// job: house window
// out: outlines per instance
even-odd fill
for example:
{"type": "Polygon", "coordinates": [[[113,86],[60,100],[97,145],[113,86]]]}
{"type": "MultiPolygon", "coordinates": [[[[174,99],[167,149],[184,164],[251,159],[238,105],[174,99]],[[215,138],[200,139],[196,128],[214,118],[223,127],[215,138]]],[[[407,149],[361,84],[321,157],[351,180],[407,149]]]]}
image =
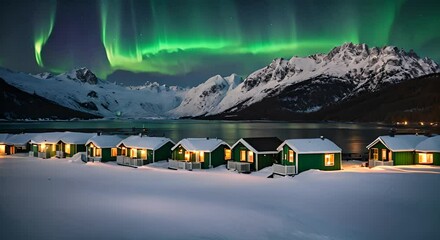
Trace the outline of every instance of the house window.
{"type": "Polygon", "coordinates": [[[199,154],[199,162],[202,162],[203,164],[204,160],[204,152],[201,151],[199,154]]]}
{"type": "Polygon", "coordinates": [[[95,151],[95,157],[101,157],[102,155],[102,149],[100,148],[96,148],[95,151]]]}
{"type": "Polygon", "coordinates": [[[127,149],[125,147],[121,147],[121,155],[123,156],[127,156],[127,149]]]}
{"type": "Polygon", "coordinates": [[[432,164],[433,162],[433,154],[431,153],[419,153],[419,163],[422,164],[432,164]]]}
{"type": "Polygon", "coordinates": [[[3,154],[5,153],[6,146],[4,145],[0,145],[0,153],[3,154]]]}
{"type": "Polygon", "coordinates": [[[382,155],[381,158],[382,156],[382,161],[386,161],[387,159],[387,153],[386,155],[387,150],[385,149],[380,150],[382,151],[382,155]]]}
{"type": "Polygon", "coordinates": [[[229,149],[225,149],[225,160],[231,160],[231,150],[229,149]]]}
{"type": "Polygon", "coordinates": [[[185,161],[189,161],[190,159],[190,152],[186,151],[185,152],[184,157],[185,161]]]}
{"type": "Polygon", "coordinates": [[[334,154],[325,154],[325,159],[324,157],[325,165],[326,166],[334,166],[334,154]]]}
{"type": "Polygon", "coordinates": [[[389,151],[388,154],[388,160],[391,161],[392,161],[392,151],[389,151]]]}
{"type": "Polygon", "coordinates": [[[246,151],[245,150],[241,150],[240,153],[240,161],[246,161],[246,151]]]}
{"type": "Polygon", "coordinates": [[[253,152],[252,151],[248,151],[248,162],[249,162],[253,163],[254,161],[253,152]]]}
{"type": "Polygon", "coordinates": [[[46,150],[46,144],[42,143],[44,144],[40,144],[39,147],[39,152],[45,152],[46,150]]]}
{"type": "Polygon", "coordinates": [[[117,156],[117,148],[111,148],[111,156],[113,157],[117,156]]]}
{"type": "Polygon", "coordinates": [[[147,159],[147,150],[141,150],[141,159],[147,159]]]}
{"type": "Polygon", "coordinates": [[[288,159],[290,163],[293,163],[294,159],[294,151],[293,150],[289,150],[289,158],[288,159]]]}
{"type": "Polygon", "coordinates": [[[373,160],[378,160],[379,159],[378,154],[378,149],[377,148],[373,148],[372,150],[372,154],[373,160]]]}
{"type": "Polygon", "coordinates": [[[66,144],[65,147],[65,153],[70,154],[71,152],[71,145],[70,144],[66,144]]]}
{"type": "Polygon", "coordinates": [[[131,149],[131,158],[137,158],[137,149],[131,149]]]}

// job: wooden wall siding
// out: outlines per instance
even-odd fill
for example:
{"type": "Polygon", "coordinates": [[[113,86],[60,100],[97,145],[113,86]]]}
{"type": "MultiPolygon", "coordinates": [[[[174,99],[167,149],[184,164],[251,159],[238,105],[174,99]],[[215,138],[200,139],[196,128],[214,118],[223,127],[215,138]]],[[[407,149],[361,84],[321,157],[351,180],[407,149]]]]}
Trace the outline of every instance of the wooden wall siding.
{"type": "Polygon", "coordinates": [[[167,160],[172,157],[171,150],[171,149],[173,146],[174,145],[170,142],[168,142],[160,148],[158,149],[154,152],[155,156],[155,161],[158,161],[167,160]]]}
{"type": "Polygon", "coordinates": [[[400,165],[413,165],[414,163],[415,153],[413,152],[393,152],[393,157],[394,163],[393,163],[395,166],[400,165]]]}
{"type": "Polygon", "coordinates": [[[300,173],[311,169],[328,170],[340,170],[341,168],[340,162],[341,154],[339,153],[335,153],[334,156],[334,166],[325,166],[324,159],[325,154],[299,154],[298,157],[298,172],[300,173]]]}

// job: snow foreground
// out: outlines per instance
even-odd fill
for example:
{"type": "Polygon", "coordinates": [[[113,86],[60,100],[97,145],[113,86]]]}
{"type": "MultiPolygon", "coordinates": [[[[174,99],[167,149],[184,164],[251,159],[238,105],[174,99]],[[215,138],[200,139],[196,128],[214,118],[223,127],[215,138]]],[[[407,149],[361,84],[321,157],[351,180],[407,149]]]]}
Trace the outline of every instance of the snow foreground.
{"type": "Polygon", "coordinates": [[[165,164],[160,163],[136,169],[109,164],[98,163],[88,164],[70,162],[66,160],[9,156],[0,159],[0,205],[1,239],[144,239],[148,238],[159,239],[440,239],[440,230],[437,226],[440,221],[439,189],[440,168],[432,167],[384,168],[361,168],[352,163],[347,170],[330,172],[308,171],[297,176],[273,179],[230,172],[221,167],[205,171],[175,171],[162,168],[165,164]],[[412,226],[406,227],[410,221],[412,226]]]}

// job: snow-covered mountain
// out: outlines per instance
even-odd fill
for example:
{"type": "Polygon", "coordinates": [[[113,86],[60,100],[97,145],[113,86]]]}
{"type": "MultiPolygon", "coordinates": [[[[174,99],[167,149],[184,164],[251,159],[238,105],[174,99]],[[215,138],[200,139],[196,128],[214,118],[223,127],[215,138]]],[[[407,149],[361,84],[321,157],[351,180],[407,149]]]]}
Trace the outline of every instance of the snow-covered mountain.
{"type": "Polygon", "coordinates": [[[440,71],[439,65],[428,58],[420,58],[412,51],[407,52],[392,46],[370,48],[365,44],[357,44],[347,43],[333,49],[327,54],[317,54],[306,57],[293,57],[289,60],[276,59],[269,65],[250,74],[244,81],[233,88],[228,88],[227,92],[218,93],[208,89],[224,89],[221,79],[216,81],[211,79],[188,92],[180,106],[172,112],[181,116],[195,116],[233,113],[241,110],[264,99],[276,96],[282,96],[279,100],[292,112],[314,112],[325,106],[356,95],[364,91],[376,91],[387,85],[440,71]],[[203,96],[199,95],[201,92],[208,93],[203,96]],[[212,84],[218,83],[217,87],[212,84]]]}
{"type": "Polygon", "coordinates": [[[191,116],[198,116],[203,115],[209,112],[223,100],[227,94],[227,93],[231,91],[241,83],[243,82],[242,78],[235,74],[233,74],[227,77],[223,77],[219,75],[214,76],[210,78],[205,82],[201,84],[196,87],[190,89],[185,95],[180,105],[176,108],[170,111],[171,116],[189,116],[186,114],[191,113],[191,116]]]}
{"type": "Polygon", "coordinates": [[[293,57],[287,60],[281,58],[273,60],[269,65],[250,74],[244,81],[235,74],[225,77],[217,75],[210,78],[205,82],[190,89],[161,85],[155,82],[148,82],[141,86],[131,86],[125,87],[99,79],[87,68],[76,69],[56,76],[50,73],[43,73],[35,75],[14,72],[0,68],[0,76],[9,84],[23,91],[43,97],[60,105],[71,109],[105,117],[146,118],[167,117],[188,117],[222,115],[233,115],[257,103],[265,102],[264,106],[274,106],[293,113],[305,113],[314,112],[340,101],[355,97],[364,92],[375,92],[388,85],[425,75],[440,72],[440,66],[429,58],[421,58],[411,50],[407,52],[392,46],[370,48],[364,44],[347,43],[333,49],[328,54],[317,54],[306,57],[293,57]]]}
{"type": "Polygon", "coordinates": [[[47,73],[32,75],[10,71],[6,69],[0,68],[0,78],[2,78],[9,84],[23,91],[41,96],[62,106],[79,111],[85,112],[105,117],[150,118],[163,117],[164,113],[178,106],[182,100],[182,96],[185,94],[186,90],[178,87],[170,87],[152,82],[140,87],[125,87],[112,83],[98,79],[93,72],[86,68],[75,69],[69,72],[54,76],[53,74],[47,73]]]}

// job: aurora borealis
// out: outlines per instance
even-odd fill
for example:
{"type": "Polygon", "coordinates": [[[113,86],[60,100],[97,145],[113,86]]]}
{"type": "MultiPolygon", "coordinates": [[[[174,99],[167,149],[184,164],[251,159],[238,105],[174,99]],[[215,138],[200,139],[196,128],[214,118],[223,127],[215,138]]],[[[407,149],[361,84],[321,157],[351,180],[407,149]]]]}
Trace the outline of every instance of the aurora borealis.
{"type": "Polygon", "coordinates": [[[329,1],[303,0],[246,1],[242,0],[180,0],[120,1],[116,0],[86,1],[9,1],[2,1],[0,12],[2,34],[0,38],[0,64],[11,69],[30,72],[52,71],[57,72],[67,71],[75,67],[86,66],[103,78],[117,80],[138,79],[183,85],[194,85],[215,74],[227,75],[234,72],[244,76],[267,64],[275,57],[305,56],[316,53],[325,52],[345,42],[366,43],[371,46],[394,45],[408,50],[413,48],[418,54],[440,61],[440,32],[439,1],[430,0],[362,1],[333,0],[329,1]]]}

